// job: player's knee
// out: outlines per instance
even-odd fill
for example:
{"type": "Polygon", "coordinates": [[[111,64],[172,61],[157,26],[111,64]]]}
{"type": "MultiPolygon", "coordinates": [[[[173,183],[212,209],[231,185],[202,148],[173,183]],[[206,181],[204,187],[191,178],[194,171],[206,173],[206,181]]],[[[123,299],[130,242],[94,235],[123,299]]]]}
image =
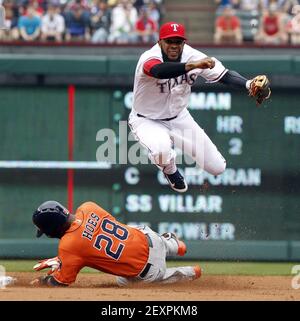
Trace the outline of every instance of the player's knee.
{"type": "Polygon", "coordinates": [[[209,165],[211,166],[207,166],[206,171],[207,171],[211,174],[215,176],[217,176],[221,174],[225,171],[226,167],[226,161],[222,156],[222,159],[217,160],[219,161],[214,161],[214,162],[209,165]]]}
{"type": "Polygon", "coordinates": [[[215,165],[213,169],[211,174],[215,176],[217,176],[221,174],[225,171],[226,167],[226,161],[225,159],[221,159],[223,160],[216,164],[215,165]]]}
{"type": "Polygon", "coordinates": [[[172,158],[173,158],[173,154],[170,142],[165,142],[161,141],[160,143],[156,145],[151,154],[156,164],[163,166],[169,164],[172,158]]]}
{"type": "Polygon", "coordinates": [[[163,166],[168,165],[171,161],[172,157],[172,153],[169,151],[161,151],[154,154],[153,153],[153,158],[156,164],[163,166]]]}

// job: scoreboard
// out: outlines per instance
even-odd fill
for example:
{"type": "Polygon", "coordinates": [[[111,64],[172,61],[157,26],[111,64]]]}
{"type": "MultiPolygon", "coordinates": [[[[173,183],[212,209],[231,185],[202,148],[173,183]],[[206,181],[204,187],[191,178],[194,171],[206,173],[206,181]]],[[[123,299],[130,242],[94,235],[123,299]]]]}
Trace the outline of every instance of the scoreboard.
{"type": "MultiPolygon", "coordinates": [[[[161,234],[170,230],[186,241],[192,257],[197,258],[201,254],[208,258],[238,258],[265,259],[267,254],[270,259],[300,259],[300,124],[299,91],[285,88],[273,88],[272,97],[261,106],[256,106],[255,101],[243,93],[220,86],[207,85],[194,88],[189,103],[189,111],[196,121],[205,131],[226,159],[227,167],[223,174],[216,177],[205,172],[190,162],[179,162],[184,158],[177,149],[179,167],[189,186],[187,193],[180,194],[170,188],[161,172],[149,161],[145,150],[139,146],[131,135],[127,122],[132,102],[132,88],[123,86],[118,89],[91,87],[76,87],[74,135],[74,156],[72,164],[74,171],[74,208],[88,200],[94,201],[115,215],[120,221],[131,224],[146,224],[161,234]],[[104,149],[113,146],[110,159],[100,159],[104,149]],[[136,153],[135,159],[129,157],[136,153]]],[[[51,198],[67,205],[68,139],[68,98],[66,88],[58,87],[6,87],[0,89],[2,98],[0,135],[3,139],[0,155],[0,239],[2,255],[34,256],[39,250],[35,245],[35,230],[31,221],[32,211],[42,202],[51,198]],[[27,250],[23,250],[23,239],[28,239],[27,250]]]]}
{"type": "Polygon", "coordinates": [[[147,158],[146,151],[139,146],[131,135],[127,122],[132,102],[132,90],[134,71],[141,48],[136,51],[132,48],[122,50],[102,47],[98,54],[82,52],[79,61],[72,50],[72,55],[44,55],[36,50],[29,58],[25,55],[2,55],[1,85],[0,168],[0,257],[31,257],[44,255],[50,257],[57,254],[48,252],[35,241],[35,230],[31,219],[33,210],[44,200],[54,199],[74,209],[86,200],[94,201],[115,215],[120,221],[131,224],[147,224],[160,233],[171,231],[186,241],[189,252],[187,258],[229,259],[300,260],[300,102],[299,81],[300,61],[296,48],[268,48],[240,49],[240,55],[232,55],[232,48],[210,48],[212,56],[221,56],[228,68],[239,71],[248,78],[260,73],[267,74],[271,82],[272,96],[261,106],[256,106],[255,101],[244,92],[219,84],[202,84],[199,78],[195,84],[189,102],[189,110],[194,119],[205,131],[227,161],[227,168],[223,174],[216,177],[205,172],[191,163],[177,150],[178,167],[185,177],[190,189],[184,194],[177,193],[170,188],[161,172],[147,158]],[[74,109],[70,107],[68,84],[75,85],[74,109]]]}
{"type": "MultiPolygon", "coordinates": [[[[215,89],[211,87],[203,91],[196,90],[192,93],[189,106],[190,113],[215,144],[227,161],[227,169],[222,175],[215,177],[190,164],[182,164],[178,165],[189,186],[188,192],[182,194],[176,193],[169,187],[162,173],[152,163],[144,164],[116,164],[113,169],[118,173],[119,180],[115,185],[115,199],[113,207],[116,215],[122,212],[126,221],[131,224],[146,223],[160,233],[171,231],[186,240],[223,240],[300,240],[300,193],[299,181],[300,169],[300,113],[299,104],[300,94],[294,91],[273,91],[272,97],[261,106],[256,106],[255,101],[247,96],[247,94],[229,90],[225,87],[215,89]]],[[[122,149],[128,136],[120,124],[127,119],[131,107],[132,91],[120,90],[112,92],[111,106],[115,120],[112,127],[118,135],[118,151],[122,154],[122,149]]],[[[136,143],[129,142],[127,152],[136,143]]]]}

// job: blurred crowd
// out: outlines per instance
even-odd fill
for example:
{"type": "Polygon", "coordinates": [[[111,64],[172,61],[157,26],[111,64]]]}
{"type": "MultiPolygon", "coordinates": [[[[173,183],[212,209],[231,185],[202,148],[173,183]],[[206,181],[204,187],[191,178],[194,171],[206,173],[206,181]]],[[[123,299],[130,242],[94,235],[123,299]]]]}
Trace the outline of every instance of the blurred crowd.
{"type": "MultiPolygon", "coordinates": [[[[5,20],[0,23],[4,24],[4,28],[0,29],[0,41],[13,41],[17,40],[30,41],[46,41],[67,42],[74,41],[98,43],[126,44],[135,43],[155,43],[158,39],[158,30],[164,15],[164,0],[0,0],[0,4],[5,8],[5,20]]],[[[213,0],[217,6],[215,25],[214,40],[215,44],[226,44],[230,43],[239,44],[249,41],[259,44],[275,44],[282,45],[289,44],[296,45],[300,44],[300,0],[213,0]]]]}
{"type": "Polygon", "coordinates": [[[233,43],[240,44],[245,41],[253,41],[258,44],[287,45],[285,44],[300,45],[300,0],[215,0],[218,5],[216,15],[214,41],[218,44],[225,43],[233,43]]]}
{"type": "Polygon", "coordinates": [[[65,41],[86,41],[94,43],[128,43],[155,42],[158,38],[158,27],[162,18],[163,10],[163,0],[69,0],[0,0],[0,4],[5,8],[5,15],[4,28],[0,32],[0,40],[47,41],[54,41],[58,42],[65,41]]]}

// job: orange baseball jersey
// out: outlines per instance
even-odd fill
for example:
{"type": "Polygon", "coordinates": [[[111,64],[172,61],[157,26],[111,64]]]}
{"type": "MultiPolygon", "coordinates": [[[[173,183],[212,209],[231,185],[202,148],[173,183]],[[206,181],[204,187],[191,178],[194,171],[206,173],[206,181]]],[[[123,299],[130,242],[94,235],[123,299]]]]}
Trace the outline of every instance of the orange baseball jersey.
{"type": "Polygon", "coordinates": [[[108,273],[125,277],[133,277],[138,275],[142,270],[147,262],[149,254],[149,246],[145,235],[139,230],[121,223],[116,220],[113,216],[96,204],[92,202],[85,202],[75,211],[76,219],[59,242],[58,255],[61,261],[61,267],[53,273],[53,277],[60,283],[69,284],[75,281],[77,275],[82,268],[86,266],[108,273]]]}

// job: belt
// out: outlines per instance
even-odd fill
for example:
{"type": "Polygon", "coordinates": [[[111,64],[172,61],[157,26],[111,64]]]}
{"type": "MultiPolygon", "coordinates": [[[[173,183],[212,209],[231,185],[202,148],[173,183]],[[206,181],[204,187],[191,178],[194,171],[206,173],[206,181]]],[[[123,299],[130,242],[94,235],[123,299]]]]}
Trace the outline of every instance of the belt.
{"type": "MultiPolygon", "coordinates": [[[[176,116],[170,118],[158,119],[150,119],[153,120],[168,121],[175,119],[176,117],[177,119],[177,114],[176,116]]],[[[137,114],[138,117],[149,118],[145,116],[138,113],[137,114]]]]}
{"type": "MultiPolygon", "coordinates": [[[[151,263],[147,263],[146,265],[139,275],[140,278],[144,278],[146,276],[150,269],[152,265],[151,263]]],[[[148,234],[145,234],[149,247],[153,248],[153,244],[151,239],[148,234]]]]}

